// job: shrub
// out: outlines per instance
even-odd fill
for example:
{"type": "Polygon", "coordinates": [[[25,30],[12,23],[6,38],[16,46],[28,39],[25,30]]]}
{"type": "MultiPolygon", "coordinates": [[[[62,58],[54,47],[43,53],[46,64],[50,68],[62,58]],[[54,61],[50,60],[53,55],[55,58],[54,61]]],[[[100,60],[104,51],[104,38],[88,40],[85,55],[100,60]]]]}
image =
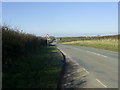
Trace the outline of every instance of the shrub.
{"type": "Polygon", "coordinates": [[[42,38],[43,37],[38,37],[34,35],[30,34],[26,34],[19,31],[17,30],[16,32],[15,30],[5,26],[2,26],[2,62],[3,66],[13,62],[15,59],[16,58],[20,58],[18,57],[24,56],[28,54],[30,53],[28,52],[31,52],[38,48],[39,47],[48,45],[47,44],[47,43],[46,39],[42,38]]]}

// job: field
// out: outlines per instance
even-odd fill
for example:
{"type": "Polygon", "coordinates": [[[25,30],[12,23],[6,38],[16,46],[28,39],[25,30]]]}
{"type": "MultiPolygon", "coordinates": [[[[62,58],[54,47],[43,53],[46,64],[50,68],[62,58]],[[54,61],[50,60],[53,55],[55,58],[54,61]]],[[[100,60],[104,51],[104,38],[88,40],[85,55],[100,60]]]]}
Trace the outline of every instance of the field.
{"type": "Polygon", "coordinates": [[[66,39],[62,38],[62,41],[61,39],[60,44],[73,45],[81,46],[90,47],[98,48],[103,49],[115,51],[118,51],[119,48],[118,49],[119,44],[118,43],[119,39],[118,41],[118,36],[117,35],[115,36],[111,36],[97,37],[85,37],[87,38],[83,37],[85,38],[81,37],[82,38],[78,37],[70,38],[64,38],[66,39]]]}

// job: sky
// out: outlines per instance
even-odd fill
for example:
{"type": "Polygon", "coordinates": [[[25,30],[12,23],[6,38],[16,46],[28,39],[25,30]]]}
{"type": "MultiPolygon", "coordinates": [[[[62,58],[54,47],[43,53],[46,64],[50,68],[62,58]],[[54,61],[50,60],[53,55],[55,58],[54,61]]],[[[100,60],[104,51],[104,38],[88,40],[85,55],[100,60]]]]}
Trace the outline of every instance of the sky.
{"type": "Polygon", "coordinates": [[[114,34],[118,33],[118,3],[116,2],[3,2],[2,5],[2,23],[4,23],[12,27],[17,27],[27,33],[34,34],[38,36],[44,36],[47,34],[49,34],[51,36],[60,37],[75,36],[79,36],[86,35],[84,36],[99,35],[103,35],[114,34]]]}

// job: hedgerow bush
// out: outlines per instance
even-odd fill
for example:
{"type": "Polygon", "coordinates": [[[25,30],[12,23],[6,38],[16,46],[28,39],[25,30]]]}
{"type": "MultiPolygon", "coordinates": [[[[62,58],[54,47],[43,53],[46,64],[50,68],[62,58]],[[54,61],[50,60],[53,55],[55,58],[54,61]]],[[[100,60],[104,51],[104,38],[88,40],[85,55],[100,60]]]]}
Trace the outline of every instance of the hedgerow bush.
{"type": "Polygon", "coordinates": [[[42,38],[43,37],[38,37],[34,35],[30,34],[26,34],[21,32],[17,30],[17,31],[8,27],[4,26],[2,26],[2,62],[3,66],[8,64],[14,62],[15,59],[29,54],[31,52],[42,46],[46,46],[47,44],[47,43],[46,39],[42,38]]]}

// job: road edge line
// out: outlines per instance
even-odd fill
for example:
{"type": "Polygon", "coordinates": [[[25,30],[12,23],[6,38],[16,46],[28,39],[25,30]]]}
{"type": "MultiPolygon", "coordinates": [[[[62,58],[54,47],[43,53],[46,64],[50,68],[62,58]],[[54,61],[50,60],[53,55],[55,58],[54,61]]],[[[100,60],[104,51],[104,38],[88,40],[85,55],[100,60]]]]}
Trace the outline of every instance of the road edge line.
{"type": "Polygon", "coordinates": [[[61,70],[59,79],[57,85],[57,90],[61,90],[62,81],[61,81],[63,77],[64,72],[65,74],[66,64],[66,56],[64,54],[66,53],[63,53],[57,46],[58,51],[62,54],[63,58],[63,63],[62,70],[61,70]]]}
{"type": "Polygon", "coordinates": [[[103,84],[100,80],[96,79],[100,84],[106,88],[107,88],[107,86],[103,84]]]}

